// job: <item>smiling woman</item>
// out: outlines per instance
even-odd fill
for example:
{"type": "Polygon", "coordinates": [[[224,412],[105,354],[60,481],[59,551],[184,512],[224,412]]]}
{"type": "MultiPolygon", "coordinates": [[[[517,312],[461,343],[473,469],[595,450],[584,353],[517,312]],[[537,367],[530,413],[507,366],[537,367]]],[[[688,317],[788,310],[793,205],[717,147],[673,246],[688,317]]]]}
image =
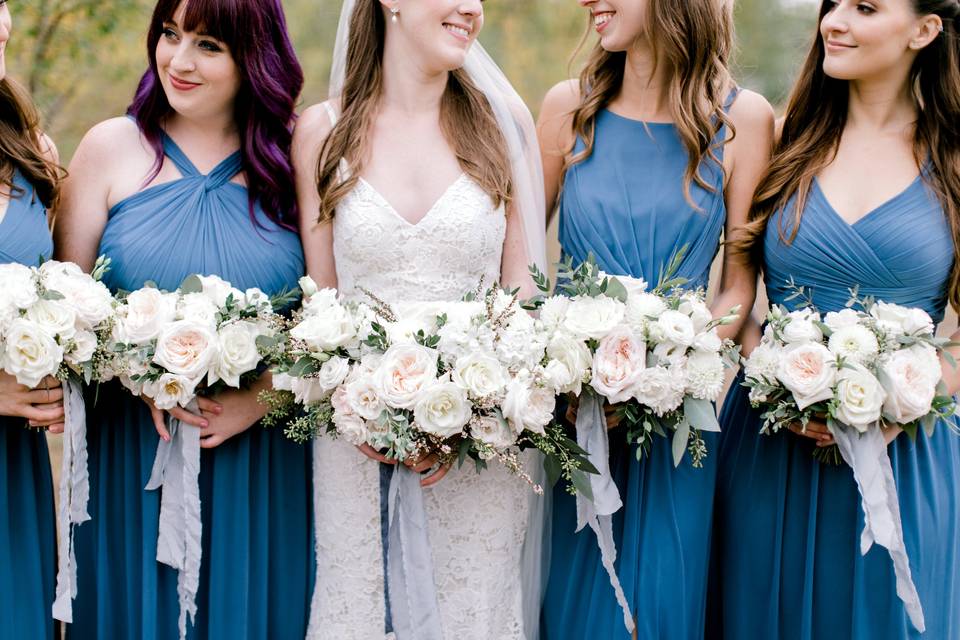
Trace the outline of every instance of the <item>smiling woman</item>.
{"type": "MultiPolygon", "coordinates": [[[[218,275],[242,290],[256,287],[272,295],[295,288],[305,264],[296,231],[296,211],[289,154],[294,105],[302,85],[302,74],[288,37],[279,0],[159,0],[146,35],[149,64],[126,116],[98,124],[84,137],[72,161],[56,228],[56,255],[89,269],[100,253],[113,260],[105,282],[114,290],[135,291],[150,281],[172,291],[191,273],[218,275]]],[[[312,571],[308,451],[283,437],[282,429],[264,430],[258,421],[265,412],[256,395],[271,383],[267,374],[248,388],[200,399],[194,414],[177,407],[168,412],[181,421],[179,443],[184,430],[199,429],[200,462],[198,496],[177,487],[145,492],[160,438],[169,439],[164,413],[114,384],[99,389],[99,402],[87,404],[92,523],[79,527],[76,536],[79,592],[69,636],[77,639],[136,638],[163,640],[179,637],[253,640],[304,637],[312,571]],[[192,504],[199,498],[199,514],[173,526],[162,516],[175,506],[192,504]],[[170,535],[185,543],[166,544],[170,535]]]]}

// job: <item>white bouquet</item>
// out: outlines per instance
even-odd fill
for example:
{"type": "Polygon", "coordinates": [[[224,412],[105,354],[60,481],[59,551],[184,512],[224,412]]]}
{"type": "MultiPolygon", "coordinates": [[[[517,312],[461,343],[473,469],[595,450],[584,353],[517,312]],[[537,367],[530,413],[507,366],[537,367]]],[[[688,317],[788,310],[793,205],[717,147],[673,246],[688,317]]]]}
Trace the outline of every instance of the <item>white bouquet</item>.
{"type": "MultiPolygon", "coordinates": [[[[924,631],[923,611],[911,575],[900,520],[896,486],[882,430],[886,426],[898,425],[914,437],[920,427],[931,434],[939,419],[952,416],[957,408],[955,399],[947,394],[942,382],[941,353],[948,362],[954,362],[945,348],[956,344],[935,336],[935,326],[926,311],[859,297],[855,288],[845,309],[820,315],[811,301],[793,312],[779,305],[770,309],[761,342],[744,362],[745,385],[750,391],[750,403],[762,412],[762,433],[771,434],[797,423],[805,427],[811,419],[823,419],[838,445],[813,450],[819,460],[849,464],[859,489],[865,517],[860,549],[864,555],[875,541],[888,549],[893,561],[897,583],[896,589],[916,629],[924,631]]],[[[806,295],[804,289],[790,282],[794,298],[806,295]]]]}

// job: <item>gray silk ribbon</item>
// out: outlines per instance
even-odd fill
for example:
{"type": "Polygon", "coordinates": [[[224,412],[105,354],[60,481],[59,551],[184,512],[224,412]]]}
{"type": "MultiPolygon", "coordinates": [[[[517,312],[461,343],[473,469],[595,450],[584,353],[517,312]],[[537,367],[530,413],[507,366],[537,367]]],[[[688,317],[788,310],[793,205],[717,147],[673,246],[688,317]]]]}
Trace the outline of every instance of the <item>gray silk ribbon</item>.
{"type": "MultiPolygon", "coordinates": [[[[316,566],[314,589],[311,600],[310,615],[306,636],[307,640],[319,639],[322,629],[322,622],[320,618],[321,591],[319,586],[321,582],[321,564],[318,559],[316,566]]],[[[320,438],[314,438],[312,445],[312,473],[314,516],[315,521],[321,511],[320,498],[321,494],[320,490],[322,481],[320,468],[318,464],[319,456],[320,438]]],[[[321,529],[314,521],[314,541],[315,557],[320,559],[322,550],[321,529]]]]}
{"type": "Polygon", "coordinates": [[[615,569],[616,547],[612,530],[612,517],[623,505],[618,489],[611,475],[609,464],[609,446],[606,418],[602,400],[590,389],[584,389],[577,414],[576,427],[578,444],[588,452],[588,459],[600,473],[589,475],[593,501],[578,493],[576,499],[578,532],[588,525],[596,535],[603,565],[607,572],[618,602],[622,609],[627,630],[632,633],[635,626],[629,605],[615,569]]]}
{"type": "Polygon", "coordinates": [[[72,623],[72,601],[77,595],[77,573],[74,546],[74,526],[90,520],[87,508],[89,497],[89,481],[87,457],[85,407],[81,386],[76,381],[69,380],[63,384],[63,399],[65,419],[62,460],[57,521],[59,532],[56,595],[52,608],[52,618],[68,623],[72,623]]]}
{"type": "Polygon", "coordinates": [[[420,475],[402,464],[398,464],[391,479],[389,494],[389,524],[388,575],[392,618],[395,636],[399,640],[443,640],[443,636],[433,568],[433,561],[428,532],[428,527],[420,475]]]}
{"type": "MultiPolygon", "coordinates": [[[[162,488],[156,560],[178,570],[179,630],[181,640],[186,638],[188,616],[194,622],[197,609],[196,602],[202,553],[201,541],[202,527],[199,488],[200,454],[200,430],[184,424],[169,415],[167,420],[170,442],[160,439],[147,491],[162,488]]],[[[185,409],[192,413],[199,413],[197,402],[193,400],[185,409]]]]}
{"type": "Polygon", "coordinates": [[[865,555],[875,542],[887,549],[894,565],[897,594],[903,602],[908,615],[914,627],[921,633],[925,631],[925,621],[918,593],[913,582],[903,535],[897,491],[886,445],[880,428],[871,428],[862,434],[851,428],[831,429],[843,459],[851,468],[861,496],[864,519],[864,527],[861,537],[861,554],[865,555]]]}

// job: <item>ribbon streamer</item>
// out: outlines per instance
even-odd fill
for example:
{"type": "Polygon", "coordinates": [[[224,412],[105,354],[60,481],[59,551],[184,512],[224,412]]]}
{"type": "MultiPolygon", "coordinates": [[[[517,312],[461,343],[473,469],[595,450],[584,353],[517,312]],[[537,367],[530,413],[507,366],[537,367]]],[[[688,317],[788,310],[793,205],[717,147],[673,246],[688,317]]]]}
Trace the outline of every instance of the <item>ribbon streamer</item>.
{"type": "Polygon", "coordinates": [[[615,569],[616,547],[612,530],[612,517],[623,505],[619,492],[610,472],[609,463],[609,446],[606,418],[602,402],[592,390],[586,388],[581,397],[576,421],[577,443],[588,452],[588,459],[600,473],[589,475],[593,498],[592,502],[580,493],[576,495],[577,518],[577,532],[589,525],[596,535],[603,565],[607,572],[617,600],[623,612],[625,626],[631,634],[636,629],[629,605],[615,569]]]}
{"type": "MultiPolygon", "coordinates": [[[[167,420],[170,442],[160,439],[150,479],[145,488],[150,491],[162,488],[156,560],[178,570],[179,630],[181,640],[185,640],[188,616],[193,625],[197,609],[196,602],[202,553],[201,541],[202,527],[199,488],[200,454],[200,429],[183,425],[180,421],[168,415],[167,420]]],[[[192,413],[199,413],[197,402],[193,400],[185,409],[192,413]]]]}
{"type": "Polygon", "coordinates": [[[390,483],[389,500],[389,518],[390,524],[388,558],[388,577],[391,600],[391,612],[395,636],[399,640],[443,640],[443,636],[434,576],[433,561],[428,532],[428,526],[420,475],[402,464],[397,464],[390,483]]]}
{"type": "Polygon", "coordinates": [[[925,621],[918,593],[912,579],[907,553],[904,542],[897,491],[886,445],[880,428],[871,428],[861,435],[851,428],[830,428],[844,460],[851,468],[861,496],[864,519],[864,527],[861,537],[861,555],[865,555],[875,542],[887,549],[894,565],[897,594],[903,602],[908,615],[914,627],[921,633],[925,631],[925,621]]]}
{"type": "MultiPolygon", "coordinates": [[[[310,614],[306,639],[311,640],[320,637],[322,626],[320,616],[320,608],[321,592],[319,586],[321,582],[321,571],[320,562],[317,561],[313,594],[311,599],[310,614]]],[[[312,470],[314,517],[316,519],[321,510],[320,499],[322,482],[321,471],[318,464],[319,456],[320,438],[314,438],[312,446],[312,460],[313,466],[312,470]]],[[[315,557],[320,559],[322,550],[320,527],[314,522],[314,535],[315,557]]]]}
{"type": "Polygon", "coordinates": [[[89,481],[87,456],[85,407],[81,386],[75,381],[69,380],[63,384],[63,400],[65,419],[57,524],[60,535],[58,543],[58,564],[56,594],[52,609],[52,618],[72,624],[72,601],[77,595],[77,568],[74,547],[74,526],[90,520],[87,510],[89,495],[89,481]]]}

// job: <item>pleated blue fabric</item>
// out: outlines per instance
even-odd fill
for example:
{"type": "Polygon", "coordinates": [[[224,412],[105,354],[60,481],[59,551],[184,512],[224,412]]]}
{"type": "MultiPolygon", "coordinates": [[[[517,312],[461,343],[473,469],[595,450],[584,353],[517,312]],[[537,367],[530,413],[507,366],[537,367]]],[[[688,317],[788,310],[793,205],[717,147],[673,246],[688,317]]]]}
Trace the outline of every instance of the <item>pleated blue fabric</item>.
{"type": "MultiPolygon", "coordinates": [[[[54,640],[54,628],[51,609],[54,597],[56,568],[56,528],[52,477],[45,432],[27,428],[25,419],[0,415],[0,640],[20,640],[24,638],[54,640]]],[[[17,190],[10,199],[6,214],[0,224],[0,263],[17,263],[34,266],[51,257],[53,247],[45,208],[37,198],[32,186],[16,171],[13,182],[17,190]]]]}
{"type": "MultiPolygon", "coordinates": [[[[710,190],[692,183],[689,190],[694,206],[685,198],[683,177],[689,157],[673,124],[638,122],[605,110],[597,114],[595,147],[590,157],[567,170],[561,201],[560,238],[563,252],[579,263],[592,253],[605,272],[643,278],[655,286],[666,264],[682,247],[687,249],[677,275],[687,278],[691,287],[706,286],[726,218],[721,165],[709,159],[699,169],[710,190]]],[[[699,639],[703,634],[713,498],[717,464],[716,434],[703,434],[711,453],[700,470],[692,467],[688,456],[674,469],[669,439],[654,438],[649,457],[637,461],[636,446],[628,446],[622,429],[610,431],[611,471],[625,505],[612,519],[618,554],[616,568],[637,623],[639,639],[699,639]]],[[[554,492],[551,569],[542,616],[542,636],[548,640],[630,639],[608,577],[601,564],[596,538],[588,528],[577,534],[575,500],[559,487],[554,492]]],[[[576,152],[584,148],[578,140],[576,152]]]]}
{"type": "MultiPolygon", "coordinates": [[[[287,441],[280,428],[267,429],[258,424],[218,447],[202,452],[200,482],[203,528],[201,570],[197,619],[187,636],[198,639],[301,640],[305,635],[314,572],[310,449],[287,441]]],[[[79,593],[69,634],[72,640],[123,638],[166,640],[177,637],[178,608],[175,571],[155,561],[160,492],[143,490],[150,475],[158,439],[145,403],[111,383],[87,398],[92,521],[76,529],[79,593]]],[[[271,222],[259,207],[255,207],[255,222],[250,219],[247,188],[230,180],[242,169],[239,151],[225,159],[207,175],[201,174],[170,137],[164,137],[164,152],[183,177],[147,188],[113,206],[99,249],[114,262],[104,281],[114,290],[134,290],[153,280],[161,289],[174,290],[190,273],[217,274],[241,289],[257,286],[270,295],[295,286],[305,267],[298,235],[271,222]]]]}
{"type": "MultiPolygon", "coordinates": [[[[744,638],[886,640],[960,638],[960,503],[960,439],[954,431],[957,418],[938,424],[932,437],[920,434],[915,442],[903,434],[888,447],[900,501],[904,537],[912,574],[923,606],[927,630],[922,636],[913,628],[895,591],[894,569],[886,550],[876,546],[862,557],[859,548],[864,516],[851,470],[846,466],[824,466],[812,458],[812,443],[793,434],[760,435],[761,419],[750,407],[741,376],[730,391],[720,417],[722,430],[715,530],[714,571],[711,579],[709,637],[736,640],[744,638]]],[[[769,300],[793,308],[803,301],[787,301],[789,277],[809,289],[820,312],[842,309],[852,287],[859,284],[861,294],[926,310],[937,322],[943,317],[954,253],[950,229],[940,205],[923,178],[917,178],[908,188],[851,225],[842,219],[815,182],[793,244],[782,241],[794,229],[793,203],[773,217],[764,241],[765,279],[769,300]]]]}

